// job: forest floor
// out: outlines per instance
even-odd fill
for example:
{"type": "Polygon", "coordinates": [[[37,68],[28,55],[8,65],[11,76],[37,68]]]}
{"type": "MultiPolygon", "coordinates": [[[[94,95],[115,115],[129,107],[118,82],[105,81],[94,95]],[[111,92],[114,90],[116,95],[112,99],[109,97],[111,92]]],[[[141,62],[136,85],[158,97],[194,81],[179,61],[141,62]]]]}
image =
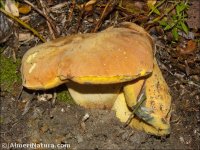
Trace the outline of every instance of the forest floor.
{"type": "MultiPolygon", "coordinates": [[[[50,101],[38,101],[36,97],[28,106],[27,102],[31,99],[33,91],[26,90],[22,93],[21,100],[17,98],[21,90],[20,71],[20,63],[24,54],[28,49],[41,43],[38,37],[34,36],[25,28],[13,21],[3,28],[7,31],[1,31],[4,36],[0,37],[1,57],[1,74],[1,119],[0,117],[1,133],[0,140],[2,148],[6,148],[6,144],[13,143],[33,143],[62,144],[70,149],[200,149],[200,117],[199,113],[200,103],[200,45],[199,40],[200,34],[199,15],[198,0],[191,1],[189,9],[187,11],[188,16],[187,23],[189,30],[189,34],[187,35],[180,31],[178,40],[173,42],[173,36],[171,31],[164,31],[162,27],[156,23],[154,24],[149,23],[152,18],[160,17],[155,14],[147,15],[150,11],[146,5],[146,2],[125,0],[123,6],[118,4],[118,1],[100,1],[85,7],[81,7],[81,4],[87,4],[84,0],[80,1],[48,0],[48,2],[40,0],[38,1],[30,0],[35,8],[39,8],[46,17],[44,17],[32,7],[28,13],[21,12],[19,18],[27,23],[41,34],[47,41],[59,37],[74,34],[94,32],[100,31],[114,24],[125,21],[134,22],[145,27],[155,39],[157,47],[156,56],[165,79],[170,89],[172,101],[171,134],[163,138],[153,136],[129,127],[123,127],[123,124],[115,117],[115,113],[111,110],[87,109],[81,107],[70,101],[63,100],[66,96],[58,98],[53,108],[50,101]],[[90,115],[86,121],[82,122],[84,115],[90,115]],[[4,75],[11,72],[12,77],[4,75]],[[48,16],[50,21],[47,26],[47,20],[48,16]],[[29,108],[25,113],[23,114],[25,108],[29,108]],[[12,65],[5,66],[4,62],[12,65]],[[7,61],[2,61],[5,57],[7,61]],[[15,68],[9,72],[7,70],[15,68]]],[[[164,7],[173,5],[166,2],[165,6],[161,5],[159,10],[164,10],[164,7]]],[[[30,8],[28,4],[20,3],[27,10],[30,8]]],[[[0,18],[6,20],[6,16],[0,18]]]]}

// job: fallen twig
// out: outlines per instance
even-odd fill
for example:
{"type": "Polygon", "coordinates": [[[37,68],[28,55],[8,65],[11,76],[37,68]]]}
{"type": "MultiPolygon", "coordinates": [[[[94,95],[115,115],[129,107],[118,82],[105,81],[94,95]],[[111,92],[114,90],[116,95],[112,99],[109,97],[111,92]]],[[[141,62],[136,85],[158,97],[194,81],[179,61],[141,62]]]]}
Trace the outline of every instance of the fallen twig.
{"type": "Polygon", "coordinates": [[[76,30],[76,33],[78,33],[80,25],[81,24],[84,13],[84,9],[85,5],[84,5],[82,10],[81,11],[81,12],[78,18],[76,30]]]}
{"type": "Polygon", "coordinates": [[[137,104],[132,107],[132,111],[133,110],[127,121],[125,122],[124,127],[126,127],[131,121],[135,115],[136,112],[142,104],[146,99],[145,91],[145,87],[146,79],[143,84],[137,99],[137,104]]]}
{"type": "Polygon", "coordinates": [[[4,10],[5,9],[0,8],[0,11],[11,18],[16,21],[24,27],[28,29],[34,33],[32,34],[35,34],[41,41],[46,42],[46,40],[41,36],[43,35],[41,35],[34,29],[24,22],[18,18],[9,13],[4,10]]]}
{"type": "Polygon", "coordinates": [[[114,7],[117,3],[117,1],[116,0],[112,1],[114,0],[110,0],[106,5],[101,16],[96,25],[93,31],[91,32],[97,32],[99,28],[100,28],[103,21],[106,17],[114,8],[114,7]]]}
{"type": "Polygon", "coordinates": [[[18,102],[21,98],[22,93],[23,93],[24,88],[25,87],[21,86],[19,95],[17,97],[18,102]]]}
{"type": "Polygon", "coordinates": [[[22,115],[23,116],[29,111],[31,104],[35,96],[35,91],[32,95],[32,96],[28,101],[26,104],[24,109],[22,115]]]}
{"type": "Polygon", "coordinates": [[[72,22],[72,19],[74,11],[76,4],[75,0],[72,0],[72,3],[70,8],[69,9],[68,13],[67,22],[65,26],[64,27],[64,28],[68,28],[69,24],[72,22]]]}
{"type": "Polygon", "coordinates": [[[56,11],[54,10],[60,9],[68,5],[68,2],[65,2],[61,3],[51,7],[50,10],[52,11],[56,11]]]}
{"type": "MultiPolygon", "coordinates": [[[[47,15],[44,9],[43,10],[43,12],[35,6],[30,2],[26,0],[24,0],[25,3],[29,5],[40,14],[46,19],[48,23],[47,23],[51,34],[51,32],[55,31],[54,32],[56,33],[56,37],[58,33],[55,25],[51,18],[47,15]],[[51,30],[53,29],[53,31],[51,30]]],[[[44,7],[43,2],[41,2],[41,0],[40,1],[40,2],[42,6],[43,7],[44,7]]],[[[56,39],[54,37],[51,38],[56,39]]],[[[54,33],[53,34],[55,37],[54,33]]]]}
{"type": "Polygon", "coordinates": [[[40,3],[42,7],[42,10],[44,14],[46,17],[44,18],[48,18],[50,19],[46,21],[48,26],[51,37],[51,39],[56,39],[57,33],[56,27],[55,26],[53,22],[50,18],[51,17],[48,17],[46,8],[44,2],[41,0],[39,0],[40,3]],[[56,36],[55,33],[54,32],[56,32],[56,36]]]}

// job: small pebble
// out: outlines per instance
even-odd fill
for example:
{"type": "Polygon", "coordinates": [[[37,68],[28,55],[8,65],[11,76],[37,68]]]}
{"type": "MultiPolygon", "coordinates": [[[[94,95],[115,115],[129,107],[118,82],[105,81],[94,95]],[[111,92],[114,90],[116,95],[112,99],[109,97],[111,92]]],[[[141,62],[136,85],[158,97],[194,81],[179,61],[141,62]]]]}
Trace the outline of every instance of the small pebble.
{"type": "Polygon", "coordinates": [[[62,107],[61,112],[63,112],[64,114],[65,110],[64,107],[63,109],[62,107]]]}
{"type": "Polygon", "coordinates": [[[81,135],[77,135],[76,138],[78,142],[79,143],[83,142],[83,137],[81,135]]]}
{"type": "Polygon", "coordinates": [[[185,142],[183,137],[179,137],[179,138],[182,144],[183,143],[185,142]]]}
{"type": "Polygon", "coordinates": [[[89,118],[89,114],[87,112],[82,119],[82,122],[84,122],[89,118]]]}

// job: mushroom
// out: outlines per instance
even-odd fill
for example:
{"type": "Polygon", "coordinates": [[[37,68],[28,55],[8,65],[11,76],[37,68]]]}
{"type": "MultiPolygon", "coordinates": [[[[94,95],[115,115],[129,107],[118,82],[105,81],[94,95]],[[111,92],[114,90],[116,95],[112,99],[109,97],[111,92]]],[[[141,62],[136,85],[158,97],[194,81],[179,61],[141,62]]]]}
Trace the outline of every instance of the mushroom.
{"type": "Polygon", "coordinates": [[[126,122],[129,118],[129,117],[132,113],[129,108],[137,104],[137,97],[139,92],[138,89],[142,84],[146,78],[145,89],[146,99],[144,103],[138,108],[140,109],[135,112],[136,117],[135,117],[130,121],[129,125],[137,129],[146,131],[147,133],[152,134],[159,136],[166,135],[170,133],[170,127],[171,105],[171,97],[169,91],[169,89],[166,83],[158,66],[156,59],[154,59],[154,68],[152,73],[149,77],[144,77],[144,79],[136,81],[137,82],[130,83],[124,86],[124,92],[121,92],[114,104],[113,109],[116,113],[116,115],[120,120],[122,122],[126,122]],[[130,105],[127,104],[127,99],[131,99],[132,104],[130,105]]]}
{"type": "MultiPolygon", "coordinates": [[[[22,60],[21,72],[22,74],[23,86],[29,89],[38,90],[44,90],[52,88],[64,83],[67,84],[70,94],[77,104],[87,108],[113,108],[116,112],[117,117],[123,122],[126,117],[125,112],[129,113],[128,108],[132,108],[137,102],[137,97],[142,87],[142,84],[147,78],[146,89],[150,89],[151,82],[154,83],[154,71],[152,75],[151,74],[154,68],[156,74],[158,71],[152,66],[157,66],[157,64],[153,62],[153,54],[154,44],[149,34],[142,28],[133,23],[128,23],[126,22],[114,27],[111,27],[101,32],[75,35],[64,37],[42,44],[30,49],[24,56],[22,60]],[[124,104],[122,108],[120,108],[119,102],[124,104]]],[[[148,115],[148,113],[141,111],[143,107],[141,107],[140,112],[135,112],[138,119],[143,120],[143,124],[144,128],[137,126],[137,123],[133,123],[136,118],[133,118],[130,125],[135,128],[142,129],[149,133],[158,135],[161,134],[155,131],[160,130],[167,130],[160,127],[160,124],[155,121],[147,121],[142,114],[148,115]]],[[[165,109],[162,117],[159,116],[163,110],[158,110],[154,109],[155,113],[149,114],[157,121],[165,115],[165,109]]],[[[145,109],[150,109],[151,98],[148,97],[153,93],[146,90],[147,99],[144,106],[145,109]]],[[[168,103],[162,103],[164,109],[164,105],[171,105],[168,103]]],[[[167,91],[163,91],[162,93],[168,95],[167,91]]],[[[158,103],[155,98],[153,100],[156,104],[158,103]]],[[[161,79],[163,74],[158,74],[161,79]]],[[[156,90],[158,90],[156,86],[152,86],[156,90]]],[[[156,91],[158,96],[161,92],[156,91]]],[[[167,102],[171,102],[169,97],[167,102]]],[[[159,99],[162,101],[163,97],[159,99]]],[[[167,132],[163,132],[164,135],[167,132]]],[[[161,103],[157,104],[160,106],[161,103]]]]}
{"type": "Polygon", "coordinates": [[[150,37],[143,28],[130,23],[123,23],[117,27],[111,27],[99,33],[89,34],[83,34],[64,37],[42,44],[30,49],[24,56],[22,60],[21,73],[22,71],[23,86],[27,88],[36,90],[53,88],[63,83],[67,83],[70,94],[79,105],[89,108],[111,108],[114,102],[115,101],[123,83],[127,82],[146,75],[152,72],[153,66],[153,62],[152,41],[150,37]]]}

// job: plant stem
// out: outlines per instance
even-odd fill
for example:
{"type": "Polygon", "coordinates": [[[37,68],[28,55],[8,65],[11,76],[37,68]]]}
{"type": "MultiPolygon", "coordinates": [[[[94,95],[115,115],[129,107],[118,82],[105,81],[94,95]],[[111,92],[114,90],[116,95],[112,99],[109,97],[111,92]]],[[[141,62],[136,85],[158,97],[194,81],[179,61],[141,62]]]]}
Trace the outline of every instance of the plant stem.
{"type": "Polygon", "coordinates": [[[46,42],[44,38],[41,36],[43,35],[41,35],[34,29],[24,22],[18,18],[14,16],[10,13],[9,13],[3,9],[1,8],[0,7],[0,11],[11,18],[16,21],[23,26],[33,32],[33,34],[35,34],[42,42],[46,42]]]}

